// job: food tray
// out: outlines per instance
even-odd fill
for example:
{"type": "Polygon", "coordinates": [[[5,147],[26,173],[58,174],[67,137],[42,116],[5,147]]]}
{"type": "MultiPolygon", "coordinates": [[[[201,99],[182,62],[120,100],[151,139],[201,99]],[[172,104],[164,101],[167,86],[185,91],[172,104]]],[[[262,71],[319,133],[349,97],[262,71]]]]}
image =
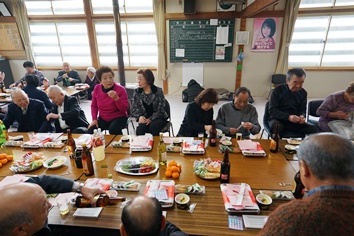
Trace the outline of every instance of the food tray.
{"type": "Polygon", "coordinates": [[[129,157],[131,158],[126,158],[121,160],[117,162],[115,167],[114,168],[117,172],[129,175],[148,175],[153,174],[157,172],[159,168],[159,163],[151,158],[145,157],[129,157]]]}
{"type": "Polygon", "coordinates": [[[10,169],[11,170],[17,173],[24,173],[36,170],[42,167],[43,165],[44,159],[42,155],[34,154],[33,155],[30,151],[29,153],[27,153],[19,160],[14,160],[10,169]]]}
{"type": "Polygon", "coordinates": [[[215,161],[214,161],[209,158],[205,159],[201,159],[200,161],[195,160],[193,166],[193,172],[199,177],[203,179],[210,180],[214,179],[218,179],[220,177],[220,173],[221,163],[219,160],[215,161]]]}
{"type": "Polygon", "coordinates": [[[56,142],[47,142],[44,144],[43,145],[44,148],[58,148],[58,149],[62,148],[65,144],[60,141],[56,142]]]}
{"type": "Polygon", "coordinates": [[[262,194],[265,194],[269,196],[273,199],[278,200],[291,200],[296,199],[291,191],[278,191],[264,190],[260,190],[261,195],[262,194]]]}
{"type": "Polygon", "coordinates": [[[9,140],[11,141],[7,141],[3,144],[6,146],[11,147],[20,147],[23,143],[23,141],[17,141],[9,140]]]}
{"type": "Polygon", "coordinates": [[[133,181],[126,182],[122,181],[114,181],[111,185],[111,189],[122,191],[139,191],[140,187],[141,187],[141,183],[140,183],[133,181]]]}
{"type": "Polygon", "coordinates": [[[200,185],[196,183],[197,184],[189,185],[183,185],[181,184],[175,185],[175,193],[184,193],[188,194],[201,195],[205,194],[205,186],[200,186],[200,185]]]}
{"type": "Polygon", "coordinates": [[[113,148],[130,148],[130,142],[122,142],[120,139],[119,141],[115,141],[110,144],[113,148]]]}

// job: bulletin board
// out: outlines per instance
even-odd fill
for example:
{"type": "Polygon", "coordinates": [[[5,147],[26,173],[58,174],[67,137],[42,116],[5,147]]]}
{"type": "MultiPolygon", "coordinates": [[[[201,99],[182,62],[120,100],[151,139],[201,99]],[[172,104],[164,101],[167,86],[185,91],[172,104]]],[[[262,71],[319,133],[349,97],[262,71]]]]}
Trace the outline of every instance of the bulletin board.
{"type": "Polygon", "coordinates": [[[16,22],[1,22],[0,20],[0,51],[5,50],[7,51],[18,50],[20,51],[24,49],[20,35],[17,26],[16,22]]]}
{"type": "Polygon", "coordinates": [[[231,62],[233,57],[234,29],[235,23],[235,19],[209,19],[205,20],[169,20],[169,27],[170,51],[170,62],[231,62]]]}

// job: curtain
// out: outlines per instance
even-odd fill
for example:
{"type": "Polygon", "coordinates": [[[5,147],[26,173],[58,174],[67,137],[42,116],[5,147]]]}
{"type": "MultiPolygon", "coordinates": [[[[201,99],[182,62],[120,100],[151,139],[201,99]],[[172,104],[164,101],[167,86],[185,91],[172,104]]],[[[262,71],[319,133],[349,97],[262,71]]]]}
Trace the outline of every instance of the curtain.
{"type": "Polygon", "coordinates": [[[288,60],[289,48],[292,37],[293,32],[295,23],[297,16],[299,7],[301,0],[287,0],[287,2],[285,8],[285,13],[283,22],[282,33],[282,37],[281,35],[282,40],[279,51],[277,63],[275,71],[275,74],[285,74],[288,70],[288,60]]]}
{"type": "Polygon", "coordinates": [[[24,45],[27,60],[32,61],[35,65],[35,61],[33,55],[32,46],[29,27],[29,22],[26,9],[24,0],[16,0],[15,2],[14,0],[14,5],[13,9],[16,20],[21,38],[24,45]]]}
{"type": "Polygon", "coordinates": [[[165,47],[164,36],[165,38],[165,28],[164,7],[164,0],[153,0],[153,12],[154,20],[156,31],[158,47],[158,58],[157,77],[158,79],[163,80],[165,79],[166,71],[165,47]]]}

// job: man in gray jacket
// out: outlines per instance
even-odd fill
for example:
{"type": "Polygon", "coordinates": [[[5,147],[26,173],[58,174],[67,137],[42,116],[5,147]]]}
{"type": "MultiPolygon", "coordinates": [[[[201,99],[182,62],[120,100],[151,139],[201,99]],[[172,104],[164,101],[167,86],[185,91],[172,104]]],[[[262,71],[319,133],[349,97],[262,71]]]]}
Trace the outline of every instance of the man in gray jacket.
{"type": "Polygon", "coordinates": [[[246,139],[250,137],[250,134],[255,134],[260,133],[261,127],[258,121],[258,114],[255,107],[247,102],[250,96],[250,92],[248,88],[244,87],[239,87],[236,91],[233,98],[233,101],[223,104],[219,109],[216,121],[216,128],[221,129],[223,133],[229,136],[235,136],[236,133],[242,133],[242,137],[246,139]]]}

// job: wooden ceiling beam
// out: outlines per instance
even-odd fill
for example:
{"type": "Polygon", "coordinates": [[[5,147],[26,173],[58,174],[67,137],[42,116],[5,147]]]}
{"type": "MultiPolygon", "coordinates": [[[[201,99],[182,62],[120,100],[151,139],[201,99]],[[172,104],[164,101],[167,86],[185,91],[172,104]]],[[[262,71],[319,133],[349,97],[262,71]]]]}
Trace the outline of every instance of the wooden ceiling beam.
{"type": "Polygon", "coordinates": [[[253,16],[262,11],[268,7],[277,3],[278,3],[279,0],[256,0],[242,11],[241,14],[241,18],[249,18],[253,16]]]}

